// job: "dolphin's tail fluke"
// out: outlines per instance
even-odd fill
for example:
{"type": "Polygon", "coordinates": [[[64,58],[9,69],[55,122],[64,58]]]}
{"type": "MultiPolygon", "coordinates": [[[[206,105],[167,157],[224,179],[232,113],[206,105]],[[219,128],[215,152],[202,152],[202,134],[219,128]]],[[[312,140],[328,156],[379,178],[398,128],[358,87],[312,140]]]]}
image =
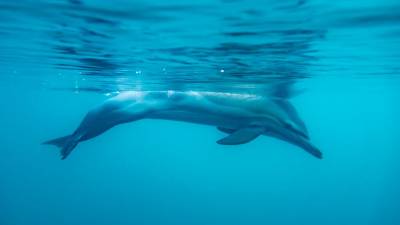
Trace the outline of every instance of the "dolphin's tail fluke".
{"type": "Polygon", "coordinates": [[[79,142],[79,138],[75,138],[75,136],[73,135],[70,135],[66,136],[58,138],[44,142],[43,144],[54,145],[62,149],[60,151],[62,161],[63,160],[66,159],[79,142]]]}

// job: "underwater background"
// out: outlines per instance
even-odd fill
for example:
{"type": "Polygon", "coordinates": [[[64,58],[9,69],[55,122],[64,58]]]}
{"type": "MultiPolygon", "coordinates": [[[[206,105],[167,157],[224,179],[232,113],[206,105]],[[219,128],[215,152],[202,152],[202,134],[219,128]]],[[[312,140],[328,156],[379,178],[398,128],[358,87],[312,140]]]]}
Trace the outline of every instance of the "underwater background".
{"type": "Polygon", "coordinates": [[[202,1],[174,0],[165,1],[123,0],[107,1],[91,0],[5,1],[0,2],[0,203],[0,225],[184,224],[215,225],[270,224],[323,225],[395,225],[400,224],[400,136],[399,132],[400,64],[400,2],[396,0],[349,1],[305,0],[206,0],[202,1]],[[222,147],[214,142],[225,135],[213,127],[170,121],[144,120],[115,127],[102,135],[80,144],[67,160],[61,161],[56,147],[41,145],[44,141],[71,133],[89,110],[111,96],[126,90],[189,90],[271,95],[273,90],[291,91],[292,96],[283,96],[292,102],[307,126],[313,143],[324,153],[324,160],[316,159],[297,147],[277,139],[261,137],[248,144],[222,147]]]}

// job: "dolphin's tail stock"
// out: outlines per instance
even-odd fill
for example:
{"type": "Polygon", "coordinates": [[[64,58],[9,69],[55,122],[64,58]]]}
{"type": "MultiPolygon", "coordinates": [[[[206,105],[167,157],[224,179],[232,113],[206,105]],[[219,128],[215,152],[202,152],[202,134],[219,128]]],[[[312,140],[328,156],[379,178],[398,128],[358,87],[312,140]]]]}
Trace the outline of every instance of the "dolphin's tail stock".
{"type": "Polygon", "coordinates": [[[60,153],[62,161],[63,160],[67,158],[68,156],[73,150],[77,145],[79,142],[79,138],[76,137],[76,135],[70,135],[66,136],[58,138],[44,142],[43,144],[54,145],[60,148],[60,153]]]}

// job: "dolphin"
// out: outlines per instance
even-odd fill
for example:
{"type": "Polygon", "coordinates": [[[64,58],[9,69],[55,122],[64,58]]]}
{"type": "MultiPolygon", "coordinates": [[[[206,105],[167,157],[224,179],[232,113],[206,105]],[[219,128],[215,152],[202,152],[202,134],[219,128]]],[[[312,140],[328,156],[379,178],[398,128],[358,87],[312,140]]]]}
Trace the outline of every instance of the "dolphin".
{"type": "Polygon", "coordinates": [[[322,153],[309,141],[309,135],[304,123],[288,100],[284,99],[256,95],[214,92],[180,91],[125,91],[107,100],[87,113],[78,128],[70,135],[51,140],[43,143],[58,146],[61,150],[61,158],[66,159],[76,146],[81,142],[96,137],[116,125],[144,119],[159,119],[179,121],[214,126],[228,135],[216,142],[222,145],[237,145],[247,143],[262,135],[276,138],[298,146],[317,158],[322,158],[322,153]]]}

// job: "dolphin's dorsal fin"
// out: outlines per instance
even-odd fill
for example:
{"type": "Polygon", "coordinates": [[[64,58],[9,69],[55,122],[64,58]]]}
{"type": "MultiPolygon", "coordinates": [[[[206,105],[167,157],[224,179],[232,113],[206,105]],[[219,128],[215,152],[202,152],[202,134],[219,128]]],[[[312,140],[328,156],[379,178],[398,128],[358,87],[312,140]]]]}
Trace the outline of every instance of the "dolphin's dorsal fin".
{"type": "MultiPolygon", "coordinates": [[[[252,141],[264,132],[264,128],[257,126],[249,126],[237,130],[232,133],[224,138],[221,139],[217,141],[218,144],[225,145],[237,145],[246,143],[252,141]]],[[[225,128],[221,128],[225,130],[226,132],[225,128]]],[[[228,129],[231,131],[233,130],[228,129]]],[[[222,131],[220,128],[219,129],[222,131]]]]}
{"type": "Polygon", "coordinates": [[[294,87],[296,81],[294,80],[287,80],[283,81],[278,81],[274,83],[273,83],[265,89],[264,88],[263,94],[274,98],[289,99],[298,95],[304,92],[304,90],[300,90],[294,87]]]}

